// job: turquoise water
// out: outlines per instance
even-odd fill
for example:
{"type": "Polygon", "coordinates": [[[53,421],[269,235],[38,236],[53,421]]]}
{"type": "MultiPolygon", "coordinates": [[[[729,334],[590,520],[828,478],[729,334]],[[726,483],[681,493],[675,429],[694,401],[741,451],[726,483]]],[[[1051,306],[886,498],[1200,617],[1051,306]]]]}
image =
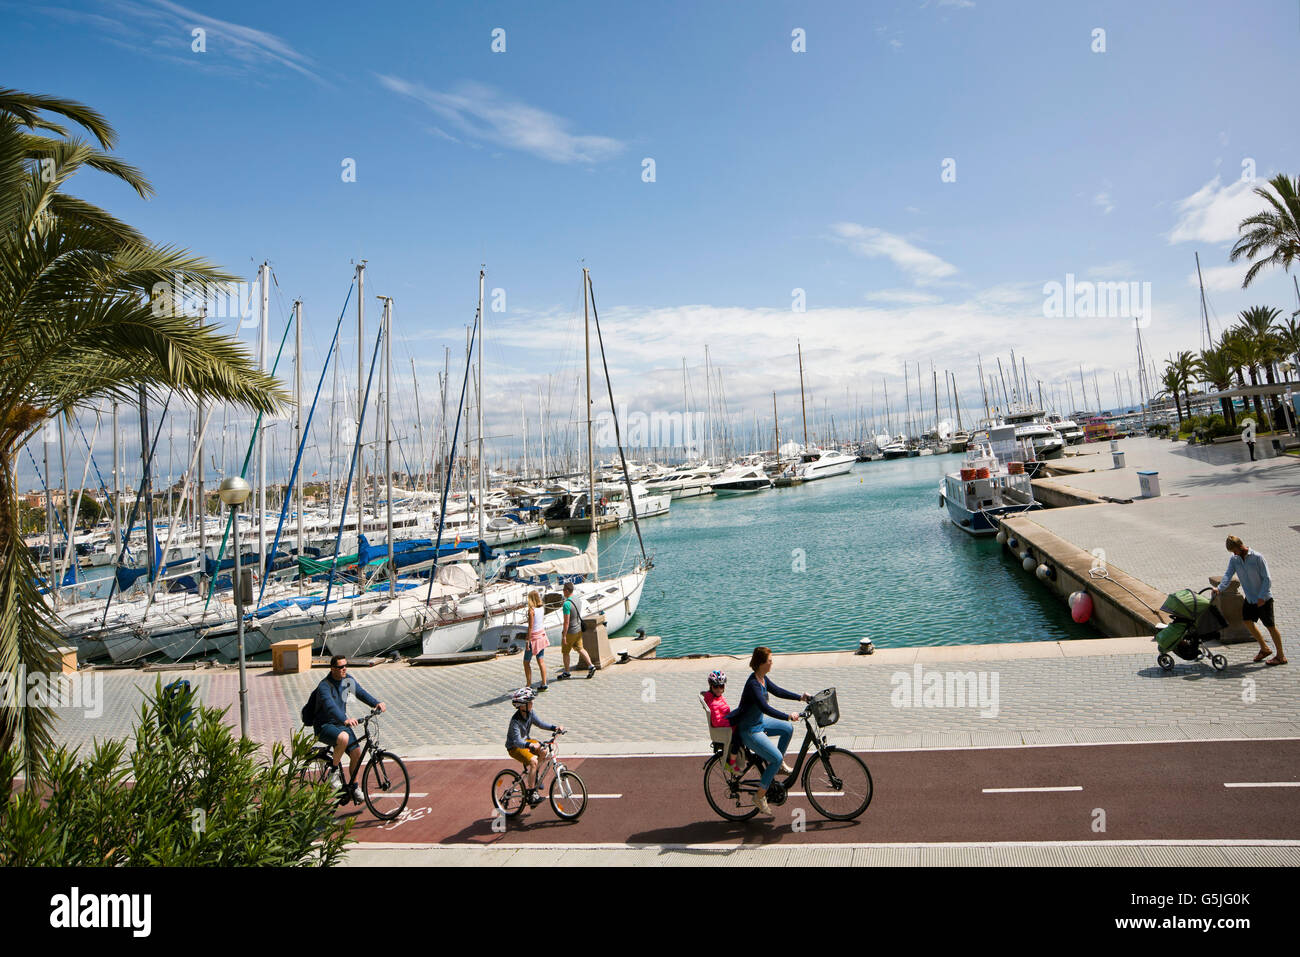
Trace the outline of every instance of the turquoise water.
{"type": "MultiPolygon", "coordinates": [[[[953,526],[937,502],[943,472],[957,469],[961,458],[951,455],[860,463],[848,474],[803,485],[742,496],[675,500],[668,514],[641,523],[646,546],[654,561],[638,611],[627,627],[663,637],[660,654],[747,653],[761,643],[779,652],[855,650],[861,637],[871,637],[877,648],[1053,640],[1099,636],[1093,629],[1073,623],[1065,604],[1054,598],[993,539],[977,540],[953,526]]],[[[639,555],[634,529],[628,525],[600,536],[601,574],[610,574],[639,555]]]]}

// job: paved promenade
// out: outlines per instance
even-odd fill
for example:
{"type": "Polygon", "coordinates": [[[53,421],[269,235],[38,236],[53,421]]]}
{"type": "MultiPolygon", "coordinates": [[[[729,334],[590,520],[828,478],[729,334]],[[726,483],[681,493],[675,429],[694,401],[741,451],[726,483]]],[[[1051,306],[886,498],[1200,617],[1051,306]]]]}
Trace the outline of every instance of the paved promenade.
{"type": "MultiPolygon", "coordinates": [[[[772,680],[795,691],[837,688],[843,718],[830,731],[831,742],[876,756],[886,775],[891,764],[882,753],[973,753],[965,749],[1060,747],[1065,767],[1078,746],[1165,742],[1300,739],[1300,663],[1274,669],[1253,662],[1254,642],[1226,647],[1227,671],[1179,661],[1173,673],[1161,672],[1151,638],[1100,639],[881,650],[871,657],[837,653],[777,655],[772,680]]],[[[1108,562],[1163,592],[1203,585],[1228,564],[1222,538],[1235,532],[1269,558],[1282,637],[1298,651],[1296,586],[1300,567],[1300,461],[1285,457],[1245,463],[1238,445],[1188,449],[1184,444],[1141,439],[1122,441],[1129,468],[1111,471],[1108,447],[1067,460],[1078,466],[1093,461],[1102,471],[1061,477],[1056,481],[1097,494],[1136,501],[1035,512],[1032,520],[1084,549],[1103,548],[1108,562]],[[1158,469],[1164,494],[1158,499],[1138,500],[1137,468],[1158,469]]],[[[678,842],[583,844],[577,827],[548,844],[486,847],[472,842],[367,844],[350,852],[350,863],[490,865],[794,864],[1215,865],[1300,865],[1300,825],[1290,803],[1299,793],[1300,769],[1270,776],[1271,822],[1283,822],[1282,837],[1240,824],[1240,841],[1208,829],[1179,840],[1119,840],[898,842],[886,834],[874,843],[795,845],[760,827],[729,847],[678,842]]],[[[735,705],[748,670],[744,658],[717,657],[634,661],[585,677],[553,683],[537,704],[541,717],[568,727],[564,754],[577,759],[646,755],[657,761],[709,752],[699,695],[709,671],[720,666],[732,676],[729,699],[735,705]]],[[[501,761],[511,691],[522,683],[521,659],[517,656],[453,666],[419,667],[396,663],[354,669],[354,677],[390,707],[379,727],[383,746],[418,761],[471,761],[464,785],[471,790],[501,761]]],[[[82,748],[94,738],[129,737],[142,699],[160,675],[111,670],[92,676],[103,683],[102,714],[63,711],[56,734],[64,742],[82,748]]],[[[298,712],[324,671],[284,677],[256,668],[248,676],[251,736],[265,745],[299,730],[298,712]]],[[[186,677],[208,704],[229,708],[228,721],[238,726],[238,673],[230,668],[165,671],[162,681],[186,677]]],[[[971,605],[970,628],[993,637],[998,631],[997,609],[971,605]]],[[[1195,745],[1186,745],[1170,769],[1191,767],[1195,745]]],[[[881,779],[876,786],[897,792],[906,782],[881,779]]]]}
{"type": "Polygon", "coordinates": [[[1106,562],[1163,592],[1207,587],[1209,575],[1222,575],[1230,557],[1223,540],[1232,533],[1266,557],[1273,582],[1276,622],[1285,642],[1300,637],[1300,458],[1270,457],[1251,462],[1242,443],[1192,447],[1183,442],[1138,438],[1119,442],[1127,460],[1125,469],[1113,469],[1108,445],[1075,447],[1078,454],[1062,460],[1068,465],[1090,467],[1099,471],[1056,477],[1053,482],[1105,496],[1134,499],[1131,504],[1107,504],[1044,510],[1026,517],[1086,551],[1103,548],[1106,562]],[[1138,470],[1158,470],[1162,494],[1159,498],[1140,499],[1138,470]]]}
{"type": "MultiPolygon", "coordinates": [[[[1269,668],[1249,662],[1252,645],[1229,646],[1226,672],[1182,663],[1169,675],[1157,668],[1153,643],[1146,639],[1100,639],[1087,641],[882,650],[871,656],[835,654],[778,655],[772,679],[795,691],[837,687],[843,718],[831,731],[831,741],[860,751],[1300,737],[1300,667],[1269,668]],[[974,689],[969,701],[926,691],[951,684],[974,689]]],[[[731,847],[587,847],[568,843],[551,847],[369,846],[350,852],[351,863],[420,864],[655,863],[1001,863],[1029,866],[1048,864],[1300,863],[1299,826],[1293,842],[1225,841],[1018,843],[812,847],[731,847]]],[[[572,730],[565,749],[570,756],[708,753],[703,713],[696,698],[709,669],[720,666],[733,675],[733,698],[748,670],[740,659],[652,659],[615,666],[593,678],[556,682],[539,699],[539,714],[572,730]]],[[[356,671],[355,677],[391,709],[381,729],[384,746],[413,758],[491,758],[505,763],[503,742],[510,711],[508,692],[522,682],[521,662],[516,657],[456,666],[423,668],[394,663],[356,671]]],[[[298,710],[324,671],[277,677],[264,670],[249,672],[251,734],[261,742],[287,738],[298,727],[298,710]]],[[[71,745],[128,734],[138,711],[141,688],[152,688],[155,674],[104,672],[104,711],[98,719],[65,712],[58,735],[71,745]]],[[[207,703],[230,708],[230,721],[237,722],[237,672],[203,670],[162,674],[189,679],[207,703]]]]}

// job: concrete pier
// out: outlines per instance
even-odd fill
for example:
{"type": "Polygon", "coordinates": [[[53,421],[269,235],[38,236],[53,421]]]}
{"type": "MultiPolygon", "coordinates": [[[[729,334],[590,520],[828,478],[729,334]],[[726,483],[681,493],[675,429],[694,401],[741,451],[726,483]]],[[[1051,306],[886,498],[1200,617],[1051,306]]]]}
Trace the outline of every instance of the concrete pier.
{"type": "MultiPolygon", "coordinates": [[[[1151,635],[1169,619],[1156,612],[1167,593],[1186,587],[1197,591],[1225,572],[1230,556],[1223,545],[1227,535],[1236,535],[1267,559],[1273,584],[1277,625],[1284,638],[1295,635],[1300,619],[1294,596],[1300,557],[1300,459],[1275,454],[1258,444],[1254,463],[1241,443],[1201,446],[1150,438],[1121,439],[1126,467],[1115,469],[1108,443],[1075,447],[1067,457],[1051,464],[1052,477],[1034,481],[1036,496],[1055,507],[1008,519],[1002,526],[1019,541],[1018,554],[1026,549],[1056,571],[1056,580],[1043,583],[1062,597],[1084,588],[1093,596],[1095,625],[1111,636],[1151,635]],[[1138,471],[1158,471],[1162,495],[1142,499],[1138,471]]],[[[1223,603],[1230,622],[1239,621],[1240,595],[1236,583],[1223,603]]],[[[1225,633],[1225,640],[1242,640],[1249,636],[1239,625],[1225,633]]]]}

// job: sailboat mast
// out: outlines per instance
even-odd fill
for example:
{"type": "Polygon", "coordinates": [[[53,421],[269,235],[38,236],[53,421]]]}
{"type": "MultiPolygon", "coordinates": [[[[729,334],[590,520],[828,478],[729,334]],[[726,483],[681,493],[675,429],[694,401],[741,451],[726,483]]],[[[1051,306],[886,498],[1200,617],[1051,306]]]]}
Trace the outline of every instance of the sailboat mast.
{"type": "MultiPolygon", "coordinates": [[[[197,418],[199,425],[197,467],[197,483],[196,492],[199,553],[199,576],[202,575],[206,557],[206,497],[204,479],[203,444],[202,424],[205,420],[205,404],[201,391],[197,397],[197,418]]],[[[201,329],[204,325],[206,316],[206,305],[199,308],[198,324],[201,329]]],[[[114,468],[116,471],[116,404],[114,404],[114,468]]]]}
{"type": "MultiPolygon", "coordinates": [[[[302,403],[303,397],[302,370],[302,299],[296,299],[293,303],[295,332],[295,390],[296,404],[295,427],[295,456],[302,447],[303,433],[302,403]]],[[[293,490],[296,519],[296,546],[298,554],[302,556],[304,547],[303,480],[301,468],[295,470],[295,486],[293,490]]]]}
{"type": "Polygon", "coordinates": [[[384,456],[386,519],[387,561],[390,597],[394,595],[396,582],[392,507],[391,420],[391,391],[392,387],[391,354],[392,331],[391,327],[392,297],[378,297],[383,303],[383,332],[385,356],[384,389],[385,431],[384,456]]]}
{"type": "Polygon", "coordinates": [[[806,413],[806,404],[802,360],[801,343],[797,343],[799,362],[801,397],[801,406],[803,426],[803,440],[804,450],[806,451],[808,447],[808,443],[806,413]]]}
{"type": "Polygon", "coordinates": [[[1202,348],[1205,349],[1212,348],[1214,344],[1210,329],[1208,318],[1208,312],[1204,288],[1202,278],[1198,252],[1194,252],[1197,269],[1198,283],[1200,290],[1200,298],[1206,337],[1205,343],[1202,348]]]}
{"type": "MultiPolygon", "coordinates": [[[[484,537],[484,439],[483,412],[484,394],[483,365],[483,348],[485,319],[483,306],[485,281],[485,267],[481,267],[479,279],[478,321],[479,335],[477,382],[477,407],[478,451],[477,488],[478,535],[481,542],[484,537]]],[[[480,583],[482,583],[482,570],[480,562],[480,583]]]]}
{"type": "Polygon", "coordinates": [[[778,472],[780,470],[780,453],[779,430],[779,418],[777,412],[776,397],[776,393],[774,390],[773,395],[774,425],[775,433],[775,454],[778,472]]]}
{"type": "MultiPolygon", "coordinates": [[[[258,574],[264,576],[267,570],[265,524],[266,502],[266,452],[264,438],[265,429],[259,426],[257,439],[258,451],[258,518],[257,522],[259,563],[258,574]]],[[[269,264],[265,260],[260,268],[259,280],[261,296],[259,324],[260,330],[259,369],[263,373],[267,370],[269,345],[268,335],[269,313],[269,264]]]]}
{"type": "MultiPolygon", "coordinates": [[[[356,267],[358,288],[357,309],[358,348],[357,375],[357,401],[356,405],[358,429],[363,417],[363,410],[366,400],[365,393],[364,340],[364,305],[365,299],[364,288],[366,260],[362,260],[356,267]]],[[[356,483],[356,550],[360,550],[360,539],[363,529],[364,452],[357,454],[356,483]]],[[[346,524],[346,513],[341,518],[341,523],[346,524]]]]}
{"type": "Polygon", "coordinates": [[[121,538],[121,495],[119,453],[120,436],[118,420],[118,403],[115,399],[112,404],[113,426],[113,472],[114,480],[113,513],[114,549],[120,548],[121,538]]]}
{"type": "Polygon", "coordinates": [[[584,266],[583,271],[584,310],[584,335],[586,382],[586,397],[587,413],[586,418],[588,479],[588,511],[591,521],[591,532],[597,531],[596,504],[594,494],[594,474],[591,383],[588,271],[584,266]]]}

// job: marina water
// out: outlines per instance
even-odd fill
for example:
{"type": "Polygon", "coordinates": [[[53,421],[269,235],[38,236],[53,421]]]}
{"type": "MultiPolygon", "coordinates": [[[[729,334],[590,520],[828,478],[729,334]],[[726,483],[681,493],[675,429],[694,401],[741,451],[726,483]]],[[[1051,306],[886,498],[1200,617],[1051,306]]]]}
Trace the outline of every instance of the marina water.
{"type": "MultiPolygon", "coordinates": [[[[958,467],[960,456],[946,455],[858,463],[850,474],[748,495],[675,500],[668,514],[641,523],[646,548],[655,561],[638,611],[627,627],[662,636],[661,656],[701,653],[748,654],[755,645],[768,645],[778,652],[855,650],[861,637],[871,637],[877,648],[1096,638],[1100,633],[1072,621],[1067,607],[1055,599],[993,539],[977,540],[952,525],[937,499],[942,474],[958,467]]],[[[600,536],[601,574],[629,564],[639,555],[635,531],[630,525],[600,536]]]]}

